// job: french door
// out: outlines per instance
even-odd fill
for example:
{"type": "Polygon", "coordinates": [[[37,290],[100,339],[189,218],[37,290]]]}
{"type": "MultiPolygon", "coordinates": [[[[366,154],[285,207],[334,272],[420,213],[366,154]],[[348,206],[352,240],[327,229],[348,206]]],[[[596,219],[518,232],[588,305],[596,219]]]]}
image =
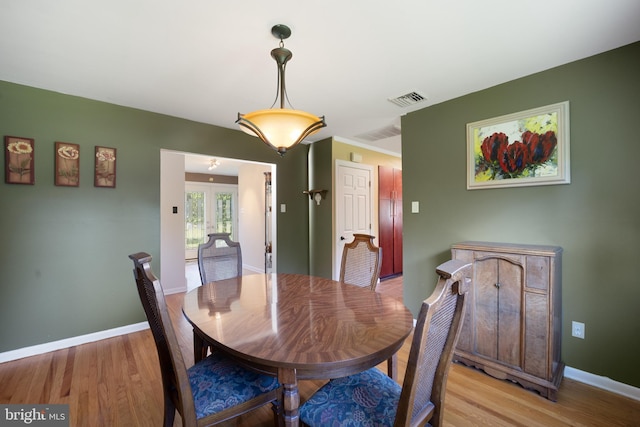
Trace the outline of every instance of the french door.
{"type": "Polygon", "coordinates": [[[192,259],[197,258],[197,251],[198,245],[207,241],[208,234],[221,232],[229,233],[232,240],[238,241],[238,223],[237,202],[238,194],[237,185],[196,183],[186,183],[185,188],[185,259],[192,259]]]}

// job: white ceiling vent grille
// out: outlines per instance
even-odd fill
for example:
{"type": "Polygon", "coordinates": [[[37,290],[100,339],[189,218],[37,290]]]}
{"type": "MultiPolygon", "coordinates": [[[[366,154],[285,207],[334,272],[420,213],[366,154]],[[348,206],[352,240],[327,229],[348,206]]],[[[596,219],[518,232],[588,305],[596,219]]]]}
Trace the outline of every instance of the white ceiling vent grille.
{"type": "Polygon", "coordinates": [[[400,126],[394,125],[390,125],[385,127],[372,131],[355,136],[355,138],[366,141],[371,142],[396,136],[401,135],[401,130],[400,126]]]}
{"type": "Polygon", "coordinates": [[[393,98],[387,99],[394,104],[400,107],[408,107],[427,100],[426,96],[423,95],[415,91],[393,98]]]}

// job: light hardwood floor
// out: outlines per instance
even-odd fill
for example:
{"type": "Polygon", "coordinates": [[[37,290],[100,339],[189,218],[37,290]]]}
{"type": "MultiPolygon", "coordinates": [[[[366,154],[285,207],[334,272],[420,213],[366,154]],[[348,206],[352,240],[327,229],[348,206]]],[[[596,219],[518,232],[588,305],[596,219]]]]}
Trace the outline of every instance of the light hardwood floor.
{"type": "MultiPolygon", "coordinates": [[[[70,405],[71,426],[162,426],[162,394],[158,362],[151,333],[147,330],[49,353],[0,364],[0,403],[33,404],[46,404],[65,403],[70,405]]],[[[582,426],[640,426],[640,402],[611,393],[565,378],[560,387],[557,403],[551,402],[511,382],[496,380],[477,370],[454,364],[449,375],[445,408],[445,426],[521,426],[525,427],[582,426]]],[[[167,301],[187,364],[192,364],[192,330],[181,314],[182,294],[168,296],[167,301]]],[[[271,409],[267,406],[238,418],[236,422],[227,424],[241,427],[259,427],[272,425],[271,409]]],[[[378,287],[378,291],[402,298],[402,277],[383,281],[378,287]]],[[[300,388],[302,400],[307,399],[322,383],[318,381],[301,381],[300,388]]],[[[403,378],[410,345],[409,338],[399,353],[399,376],[403,378]]],[[[178,416],[174,426],[182,426],[178,416]]]]}

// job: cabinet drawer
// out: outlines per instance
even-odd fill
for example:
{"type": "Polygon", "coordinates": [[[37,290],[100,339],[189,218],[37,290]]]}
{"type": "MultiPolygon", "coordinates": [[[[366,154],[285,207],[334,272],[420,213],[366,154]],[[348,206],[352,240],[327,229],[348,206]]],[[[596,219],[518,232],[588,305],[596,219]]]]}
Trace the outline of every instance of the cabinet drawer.
{"type": "Polygon", "coordinates": [[[550,261],[549,257],[539,256],[527,256],[526,263],[526,287],[529,288],[536,289],[547,292],[550,279],[550,270],[549,265],[550,261]]]}

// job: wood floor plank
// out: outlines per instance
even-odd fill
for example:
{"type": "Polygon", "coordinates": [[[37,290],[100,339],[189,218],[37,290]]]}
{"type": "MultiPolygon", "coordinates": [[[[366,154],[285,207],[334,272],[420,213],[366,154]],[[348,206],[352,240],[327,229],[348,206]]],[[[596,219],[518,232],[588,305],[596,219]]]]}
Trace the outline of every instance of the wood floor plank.
{"type": "MultiPolygon", "coordinates": [[[[146,330],[118,337],[0,364],[0,403],[34,404],[39,403],[69,403],[71,426],[123,427],[140,426],[162,426],[163,402],[160,371],[154,342],[150,331],[146,330]]],[[[640,402],[565,378],[558,393],[558,402],[552,402],[509,381],[496,380],[480,371],[454,363],[449,375],[445,407],[445,427],[549,427],[572,426],[598,427],[603,426],[640,427],[640,402]]],[[[166,298],[182,352],[188,365],[193,364],[192,330],[181,311],[183,294],[173,294],[166,298]]],[[[265,427],[274,425],[270,406],[266,406],[222,425],[241,427],[265,427]]],[[[402,299],[402,277],[381,281],[376,291],[402,299]]],[[[410,336],[398,354],[398,377],[403,379],[410,346],[410,336]]],[[[324,381],[301,381],[299,385],[301,400],[306,400],[324,381]]],[[[177,416],[173,427],[182,427],[181,418],[177,416]]],[[[386,373],[386,365],[382,364],[378,367],[386,373]]]]}
{"type": "Polygon", "coordinates": [[[19,403],[22,399],[21,399],[19,390],[23,388],[21,383],[28,381],[27,375],[24,371],[24,365],[35,363],[35,359],[39,356],[33,356],[35,357],[30,357],[28,362],[24,362],[24,359],[0,364],[0,402],[9,404],[14,403],[14,399],[19,403]],[[4,366],[11,366],[11,370],[7,368],[3,369],[4,366]]]}

